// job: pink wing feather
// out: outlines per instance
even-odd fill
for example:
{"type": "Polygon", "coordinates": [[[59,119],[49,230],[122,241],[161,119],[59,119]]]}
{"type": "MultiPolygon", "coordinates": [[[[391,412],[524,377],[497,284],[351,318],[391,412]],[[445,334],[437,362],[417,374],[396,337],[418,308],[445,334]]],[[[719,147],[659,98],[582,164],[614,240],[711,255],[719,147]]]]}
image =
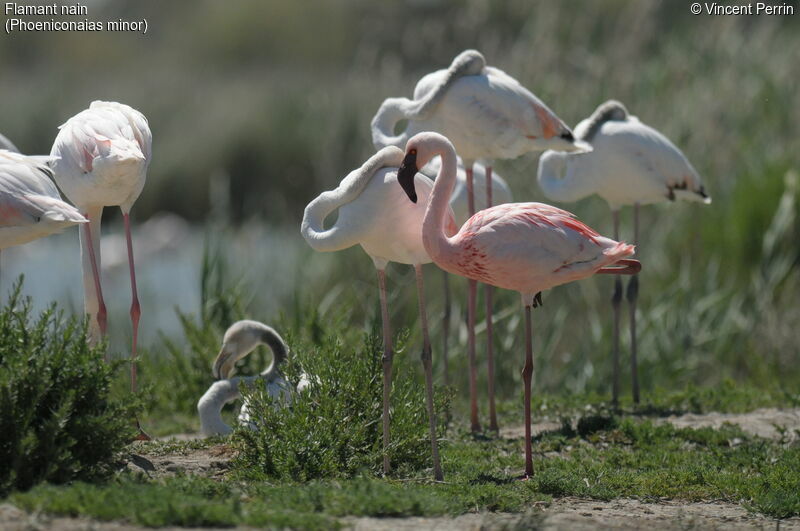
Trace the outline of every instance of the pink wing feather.
{"type": "Polygon", "coordinates": [[[595,274],[601,268],[633,254],[635,247],[605,238],[564,210],[542,203],[511,203],[480,211],[467,221],[456,236],[457,250],[449,262],[447,270],[493,285],[526,293],[532,293],[595,274]]]}

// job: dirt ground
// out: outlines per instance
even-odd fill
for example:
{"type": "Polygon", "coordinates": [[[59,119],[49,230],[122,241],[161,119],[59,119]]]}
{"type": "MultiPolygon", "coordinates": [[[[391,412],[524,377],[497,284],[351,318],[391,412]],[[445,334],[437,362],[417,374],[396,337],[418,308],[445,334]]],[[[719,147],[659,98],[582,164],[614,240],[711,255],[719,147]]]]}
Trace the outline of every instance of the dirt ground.
{"type": "MultiPolygon", "coordinates": [[[[800,530],[800,518],[778,521],[750,513],[738,505],[714,502],[698,503],[683,503],[666,500],[656,503],[647,503],[632,499],[621,499],[605,502],[563,497],[550,503],[535,504],[526,514],[480,513],[468,514],[453,518],[444,517],[428,518],[345,518],[341,522],[355,530],[402,530],[421,529],[446,530],[523,529],[565,530],[614,529],[794,529],[800,530]]],[[[682,427],[718,427],[727,422],[738,425],[745,431],[765,438],[796,440],[800,435],[800,410],[761,409],[745,414],[690,414],[657,419],[682,427]]],[[[224,444],[187,453],[158,456],[133,454],[127,466],[131,469],[155,478],[183,472],[215,477],[223,475],[232,454],[231,448],[224,444]]],[[[105,523],[85,519],[55,518],[37,514],[28,514],[9,504],[0,505],[0,529],[14,531],[47,529],[115,531],[124,531],[141,528],[118,522],[105,523]]],[[[500,431],[503,437],[522,437],[522,427],[512,427],[500,431]]],[[[535,432],[559,429],[559,424],[545,422],[535,426],[535,432]]],[[[179,438],[194,438],[191,434],[179,438]]]]}
{"type": "MultiPolygon", "coordinates": [[[[763,529],[800,530],[800,518],[778,521],[749,513],[739,506],[722,503],[700,503],[684,504],[667,501],[659,503],[644,503],[637,500],[623,499],[606,502],[568,498],[563,498],[546,505],[534,506],[526,514],[486,513],[467,514],[454,518],[443,517],[381,518],[344,518],[341,523],[355,531],[425,530],[451,531],[501,529],[581,530],[608,529],[634,529],[667,530],[712,529],[739,530],[763,529]]],[[[129,531],[143,529],[137,526],[116,522],[101,522],[80,518],[65,518],[26,513],[10,505],[0,505],[0,529],[12,531],[59,530],[129,531]]],[[[191,528],[168,528],[186,530],[191,528]]]]}
{"type": "MultiPolygon", "coordinates": [[[[680,428],[692,428],[711,427],[718,428],[727,423],[738,425],[744,431],[760,437],[779,440],[782,432],[787,442],[792,442],[800,438],[800,409],[785,409],[763,408],[746,413],[738,414],[716,413],[676,415],[653,419],[657,423],[670,423],[680,428]]],[[[519,438],[524,436],[524,426],[515,426],[501,429],[500,435],[507,438],[519,438]]],[[[551,422],[543,422],[533,425],[533,435],[546,431],[557,430],[561,428],[561,423],[551,422]]]]}

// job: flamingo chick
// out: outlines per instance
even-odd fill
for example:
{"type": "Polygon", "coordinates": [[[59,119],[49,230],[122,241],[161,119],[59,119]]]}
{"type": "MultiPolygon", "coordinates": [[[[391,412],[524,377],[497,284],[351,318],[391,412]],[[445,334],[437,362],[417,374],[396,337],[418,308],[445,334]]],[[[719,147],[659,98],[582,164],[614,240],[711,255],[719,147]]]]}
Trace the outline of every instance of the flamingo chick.
{"type": "Polygon", "coordinates": [[[529,478],[533,474],[531,439],[531,384],[533,369],[531,333],[531,307],[541,303],[540,292],[555,286],[601,273],[632,273],[639,270],[640,263],[625,258],[634,254],[634,247],[605,238],[564,210],[540,203],[514,203],[496,206],[482,211],[470,218],[453,237],[448,237],[444,229],[447,205],[455,183],[456,159],[454,146],[444,137],[436,133],[420,133],[409,140],[397,180],[412,202],[418,199],[414,178],[418,167],[437,155],[442,156],[442,167],[431,192],[422,227],[423,244],[434,262],[447,271],[494,286],[519,291],[525,308],[526,322],[526,359],[523,374],[525,397],[525,475],[529,478]]]}
{"type": "MultiPolygon", "coordinates": [[[[61,126],[50,154],[58,158],[52,164],[56,181],[67,197],[76,205],[89,221],[81,235],[81,241],[85,310],[90,316],[91,341],[96,342],[106,333],[106,309],[102,294],[100,275],[101,260],[99,243],[102,213],[105,206],[119,206],[123,215],[126,237],[132,295],[130,314],[132,323],[132,337],[131,360],[135,361],[137,348],[138,326],[141,312],[137,293],[129,214],[132,206],[142,191],[151,157],[152,136],[146,119],[143,114],[124,104],[113,102],[93,101],[89,108],[71,118],[61,126]]],[[[131,363],[131,388],[134,393],[137,388],[136,363],[131,363]]]]}
{"type": "MultiPolygon", "coordinates": [[[[406,98],[390,98],[385,100],[372,120],[373,143],[377,146],[394,145],[403,146],[411,136],[423,131],[439,132],[449,138],[464,161],[470,217],[476,212],[473,193],[473,164],[478,159],[486,159],[486,205],[491,206],[492,159],[512,159],[527,153],[549,149],[576,151],[591,149],[585,144],[576,142],[570,129],[538,98],[513,78],[498,68],[488,66],[482,54],[475,50],[466,50],[457,56],[448,68],[428,74],[416,84],[413,101],[406,98]],[[403,119],[409,121],[405,131],[398,135],[394,134],[396,124],[403,119]]],[[[477,284],[472,279],[469,283],[468,306],[468,353],[470,365],[471,426],[473,432],[481,431],[478,417],[475,356],[475,309],[477,284]]],[[[493,377],[492,298],[491,286],[486,287],[487,314],[487,359],[489,374],[490,429],[498,430],[494,393],[493,377]]]]}
{"type": "MultiPolygon", "coordinates": [[[[241,398],[240,385],[250,386],[263,383],[269,396],[276,400],[275,406],[290,405],[292,401],[292,386],[283,376],[280,370],[288,355],[288,348],[280,335],[272,328],[258,321],[242,320],[230,326],[225,333],[221,349],[215,360],[212,370],[213,376],[219,380],[211,385],[198,402],[197,407],[201,423],[201,431],[204,436],[226,435],[232,432],[232,428],[223,421],[221,414],[223,406],[228,403],[241,398]],[[231,377],[235,371],[235,363],[245,357],[260,345],[268,345],[273,352],[273,360],[268,368],[257,376],[231,377]]],[[[255,428],[250,421],[249,403],[245,400],[242,405],[238,417],[238,422],[246,427],[255,428]]],[[[308,376],[303,375],[296,388],[297,392],[302,392],[309,386],[308,376]]]]}
{"type": "MultiPolygon", "coordinates": [[[[612,212],[615,239],[619,238],[619,211],[622,205],[634,205],[634,245],[638,245],[639,233],[639,205],[679,199],[709,204],[711,201],[696,170],[681,151],[664,135],[630,115],[623,104],[613,99],[599,105],[590,117],[580,122],[575,129],[576,137],[592,145],[593,151],[579,155],[553,151],[546,151],[539,160],[538,183],[547,197],[555,201],[576,201],[592,194],[597,194],[608,202],[612,212]]],[[[638,296],[638,276],[634,275],[628,283],[627,296],[630,308],[632,391],[634,403],[639,403],[640,396],[638,374],[636,328],[636,303],[638,296]]],[[[619,345],[622,281],[617,275],[612,300],[614,324],[612,362],[613,366],[612,401],[617,406],[619,389],[619,345]]]]}
{"type": "Polygon", "coordinates": [[[51,180],[52,171],[47,164],[51,157],[30,157],[0,148],[0,249],[22,244],[59,232],[70,226],[89,222],[77,209],[62,200],[57,188],[51,180]]]}
{"type": "MultiPolygon", "coordinates": [[[[403,199],[403,192],[397,185],[397,168],[402,161],[403,151],[391,145],[382,149],[344,178],[336,189],[322,193],[306,207],[301,227],[302,235],[314,250],[326,252],[341,250],[359,244],[372,259],[377,270],[383,326],[383,417],[384,473],[389,473],[391,469],[388,451],[390,440],[389,406],[391,385],[393,352],[385,283],[385,268],[389,262],[414,265],[416,276],[423,341],[421,360],[425,372],[427,405],[435,479],[443,479],[439,458],[435,429],[436,425],[433,408],[433,389],[431,363],[431,349],[424,296],[422,265],[431,262],[422,241],[422,223],[429,193],[433,187],[431,180],[419,173],[409,177],[420,190],[420,202],[414,205],[403,199]],[[338,208],[338,219],[330,229],[324,229],[324,219],[338,208]]],[[[446,205],[442,220],[453,233],[455,228],[452,210],[446,205]]]]}

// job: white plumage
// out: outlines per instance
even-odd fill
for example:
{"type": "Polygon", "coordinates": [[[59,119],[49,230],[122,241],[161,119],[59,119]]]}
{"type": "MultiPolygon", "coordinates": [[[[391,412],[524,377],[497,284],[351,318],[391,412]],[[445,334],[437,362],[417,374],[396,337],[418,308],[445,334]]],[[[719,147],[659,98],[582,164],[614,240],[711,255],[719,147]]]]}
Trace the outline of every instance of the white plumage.
{"type": "MultiPolygon", "coordinates": [[[[302,235],[313,249],[324,252],[340,250],[359,244],[372,259],[378,273],[383,329],[384,351],[383,441],[385,450],[389,447],[389,402],[393,353],[385,284],[385,269],[389,262],[414,265],[416,277],[423,335],[423,362],[427,384],[426,391],[435,479],[443,478],[438,457],[438,444],[435,434],[436,426],[433,407],[430,341],[425,310],[422,265],[431,261],[422,241],[422,224],[433,182],[421,173],[415,174],[414,180],[419,192],[419,199],[416,204],[409,202],[397,182],[397,171],[403,157],[402,150],[392,145],[381,149],[360,167],[346,176],[335,190],[324,192],[307,205],[301,226],[302,235]],[[338,219],[331,228],[324,229],[324,219],[338,208],[338,219]]],[[[452,235],[456,229],[452,209],[447,208],[445,224],[452,235]]],[[[384,457],[384,473],[390,472],[388,452],[384,457]]]]}
{"type": "Polygon", "coordinates": [[[141,113],[126,105],[115,102],[93,101],[89,108],[69,119],[60,129],[50,154],[58,159],[52,164],[57,182],[67,197],[82,209],[101,208],[107,206],[119,206],[124,213],[128,212],[142,191],[151,157],[152,137],[146,118],[141,113]]]}
{"type": "MultiPolygon", "coordinates": [[[[65,194],[81,211],[89,221],[81,235],[81,250],[83,274],[85,311],[90,317],[90,340],[95,343],[106,334],[106,309],[102,294],[101,280],[100,233],[103,208],[107,206],[119,206],[122,212],[127,246],[132,297],[130,312],[132,327],[131,360],[135,359],[137,351],[138,327],[141,313],[136,284],[133,247],[131,239],[130,210],[143,188],[152,153],[152,136],[146,119],[143,114],[127,105],[115,102],[93,101],[88,108],[71,118],[61,126],[50,154],[57,159],[52,164],[56,181],[65,194]]],[[[135,392],[137,388],[137,365],[131,363],[131,389],[135,392]]]]}
{"type": "MultiPolygon", "coordinates": [[[[198,402],[197,407],[201,423],[201,432],[206,436],[230,434],[233,429],[222,420],[221,412],[224,405],[240,398],[242,386],[265,385],[267,393],[275,400],[275,406],[289,406],[292,402],[292,386],[283,376],[280,371],[280,365],[286,360],[288,349],[280,335],[272,328],[260,322],[248,320],[241,320],[230,326],[224,335],[222,347],[215,361],[212,372],[219,380],[210,386],[198,402]],[[273,361],[267,369],[257,376],[232,377],[236,363],[262,344],[270,346],[273,353],[273,361]]],[[[253,428],[249,404],[246,400],[242,404],[238,417],[238,423],[253,428]]],[[[311,382],[304,373],[296,388],[297,392],[303,392],[311,382]]]]}
{"type": "MultiPolygon", "coordinates": [[[[460,158],[456,176],[456,184],[450,200],[450,204],[454,214],[456,225],[460,226],[470,218],[467,179],[466,171],[460,158]]],[[[482,210],[490,206],[487,201],[486,186],[486,175],[487,169],[485,165],[476,162],[473,166],[474,194],[474,205],[476,211],[482,210]]],[[[495,172],[491,173],[492,186],[492,206],[512,202],[513,198],[511,190],[506,181],[495,172]]],[[[442,160],[436,156],[433,160],[420,169],[421,173],[433,180],[439,172],[442,160]]]]}
{"type": "Polygon", "coordinates": [[[77,209],[62,200],[57,188],[50,179],[51,171],[47,164],[49,157],[31,157],[5,150],[0,150],[0,249],[29,242],[36,239],[56,233],[70,226],[88,222],[77,209]]]}
{"type": "Polygon", "coordinates": [[[576,137],[591,144],[593,151],[586,153],[571,153],[548,151],[539,158],[538,181],[545,194],[550,200],[572,202],[595,193],[608,202],[613,211],[625,205],[646,204],[677,199],[710,203],[698,173],[681,151],[664,135],[628,113],[620,102],[610,101],[600,105],[593,115],[579,123],[575,129],[576,137]]]}
{"type": "MultiPolygon", "coordinates": [[[[421,228],[429,193],[434,183],[421,173],[416,176],[419,198],[418,204],[413,204],[406,200],[396,181],[397,169],[402,160],[402,149],[391,146],[382,149],[359,168],[347,175],[336,189],[322,193],[306,206],[300,232],[314,250],[326,252],[341,250],[359,244],[372,259],[379,270],[385,269],[388,262],[407,264],[425,264],[431,261],[424,248],[421,228]],[[338,219],[332,227],[324,229],[324,219],[338,208],[338,219]]],[[[451,230],[455,230],[455,223],[451,212],[449,220],[451,230]]]]}
{"type": "Polygon", "coordinates": [[[545,104],[513,78],[501,70],[487,65],[483,56],[475,50],[466,50],[455,58],[449,68],[430,73],[421,79],[415,87],[414,100],[403,98],[390,98],[384,101],[372,121],[373,144],[377,146],[404,146],[410,137],[422,131],[436,131],[449,138],[468,168],[476,159],[515,158],[525,153],[549,149],[576,150],[583,149],[575,144],[571,131],[545,104]],[[394,134],[395,125],[402,119],[408,120],[407,129],[399,135],[394,134]]]}
{"type": "MultiPolygon", "coordinates": [[[[428,74],[417,83],[412,101],[406,98],[390,98],[385,100],[372,120],[372,136],[374,146],[394,145],[403,147],[411,137],[422,132],[434,132],[444,135],[453,143],[465,166],[465,183],[471,183],[472,195],[465,189],[468,206],[479,193],[488,198],[486,178],[476,183],[472,173],[477,159],[483,159],[486,172],[491,172],[493,159],[512,159],[528,153],[551,149],[570,151],[583,151],[591,149],[587,144],[577,141],[568,127],[541,100],[502,70],[487,65],[481,53],[475,50],[466,50],[457,56],[448,68],[428,74]],[[395,135],[395,126],[403,119],[408,121],[404,132],[395,135]]],[[[471,279],[468,284],[467,318],[468,326],[467,348],[470,368],[471,423],[473,432],[480,431],[477,410],[475,335],[477,284],[471,279]]],[[[489,375],[489,403],[490,429],[498,431],[494,392],[493,318],[492,286],[486,286],[486,355],[489,375]]],[[[473,205],[460,217],[464,220],[476,212],[478,205],[473,205]]],[[[503,202],[499,199],[482,200],[482,206],[491,206],[503,202]]]]}
{"type": "MultiPolygon", "coordinates": [[[[686,157],[667,137],[630,114],[622,103],[609,99],[575,127],[575,137],[592,145],[592,152],[578,154],[548,151],[540,157],[537,179],[546,197],[556,201],[575,201],[595,193],[607,201],[612,211],[615,239],[619,239],[619,209],[625,205],[632,205],[634,212],[634,244],[638,244],[639,205],[679,199],[707,203],[711,202],[698,173],[686,157]]],[[[638,296],[638,278],[635,274],[629,281],[627,292],[630,310],[632,392],[635,404],[639,402],[639,392],[636,329],[636,303],[638,296]]],[[[620,309],[622,297],[622,281],[617,275],[612,303],[614,320],[612,356],[613,361],[612,403],[617,404],[619,390],[619,353],[620,309]]]]}

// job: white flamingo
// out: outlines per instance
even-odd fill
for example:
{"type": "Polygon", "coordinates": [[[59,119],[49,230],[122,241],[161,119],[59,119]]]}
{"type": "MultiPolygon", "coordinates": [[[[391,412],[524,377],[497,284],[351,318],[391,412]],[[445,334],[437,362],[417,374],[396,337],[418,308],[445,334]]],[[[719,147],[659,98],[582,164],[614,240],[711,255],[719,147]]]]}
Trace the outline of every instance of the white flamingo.
{"type": "Polygon", "coordinates": [[[526,321],[526,360],[523,372],[525,404],[525,478],[533,474],[531,439],[531,387],[533,368],[531,327],[531,307],[541,304],[540,294],[542,290],[600,273],[633,273],[639,270],[640,263],[626,258],[634,253],[633,246],[611,240],[602,236],[576,219],[568,212],[542,203],[515,203],[500,205],[478,212],[467,221],[453,237],[445,232],[446,211],[455,180],[456,162],[454,146],[440,134],[428,132],[416,135],[409,140],[404,158],[396,179],[411,201],[418,202],[415,180],[417,167],[425,164],[434,156],[442,156],[442,167],[429,198],[422,229],[424,246],[433,261],[447,271],[502,288],[518,291],[525,307],[526,321]]]}
{"type": "MultiPolygon", "coordinates": [[[[617,101],[609,100],[599,106],[590,117],[580,122],[575,129],[575,137],[592,145],[593,150],[589,153],[573,154],[551,151],[545,152],[539,160],[538,181],[547,198],[561,202],[575,201],[592,194],[597,194],[608,202],[613,215],[614,238],[619,239],[619,210],[624,205],[632,205],[634,210],[634,245],[638,245],[639,233],[639,205],[667,201],[682,200],[710,203],[711,199],[706,193],[698,173],[681,151],[664,135],[630,115],[624,105],[617,101]]],[[[639,390],[636,341],[636,303],[638,295],[638,275],[633,275],[628,284],[627,297],[630,307],[631,359],[633,398],[635,403],[639,403],[639,390]]],[[[614,317],[612,401],[618,403],[619,381],[619,357],[620,309],[622,297],[622,280],[616,275],[612,304],[614,317]]]]}
{"type": "MultiPolygon", "coordinates": [[[[385,268],[389,262],[411,264],[415,267],[423,340],[422,363],[425,371],[427,406],[435,478],[440,481],[443,477],[439,460],[433,406],[433,389],[431,367],[431,350],[425,306],[422,265],[431,262],[422,242],[422,222],[429,193],[433,186],[431,180],[419,173],[414,179],[420,191],[420,200],[417,205],[404,200],[403,192],[396,184],[397,168],[402,161],[403,151],[396,147],[390,146],[380,150],[359,168],[346,176],[335,190],[324,192],[306,207],[301,228],[302,235],[313,249],[325,252],[341,250],[359,244],[372,259],[378,274],[383,330],[384,353],[383,358],[383,413],[384,473],[390,472],[388,449],[390,440],[389,427],[389,400],[391,385],[393,352],[385,283],[385,268]],[[338,208],[338,219],[330,229],[324,229],[324,219],[338,208]]],[[[455,230],[452,210],[448,208],[447,220],[449,229],[455,230]]]]}
{"type": "MultiPolygon", "coordinates": [[[[95,101],[88,108],[71,118],[61,126],[50,154],[59,158],[52,163],[56,181],[67,197],[76,205],[89,221],[81,235],[81,241],[85,310],[90,316],[92,341],[97,341],[106,333],[106,309],[102,294],[100,275],[101,261],[99,243],[102,213],[105,206],[119,206],[123,215],[128,253],[132,298],[130,313],[132,324],[131,361],[135,361],[137,348],[138,326],[141,312],[137,292],[129,213],[145,184],[146,172],[151,160],[152,136],[146,119],[142,113],[122,103],[95,101]]],[[[131,363],[131,388],[134,393],[137,388],[136,363],[131,363]]]]}
{"type": "MultiPolygon", "coordinates": [[[[276,400],[275,405],[289,405],[292,401],[292,387],[279,370],[288,357],[288,348],[280,335],[272,328],[258,321],[242,320],[231,325],[224,334],[222,346],[213,366],[212,373],[219,380],[211,385],[198,402],[197,407],[201,423],[201,431],[204,436],[226,435],[232,432],[232,428],[222,420],[221,411],[225,404],[241,398],[241,386],[265,385],[268,394],[276,400]],[[273,352],[273,361],[267,369],[255,376],[233,377],[236,362],[243,359],[260,345],[268,345],[273,352]]],[[[243,425],[253,427],[248,402],[244,400],[238,416],[238,422],[243,425]]],[[[304,391],[310,383],[306,375],[303,375],[296,389],[298,393],[304,391]]]]}
{"type": "MultiPolygon", "coordinates": [[[[419,132],[432,131],[445,135],[454,145],[458,153],[464,160],[470,216],[475,213],[473,194],[473,164],[478,159],[490,160],[515,158],[527,153],[551,149],[570,151],[591,149],[584,144],[576,142],[570,129],[539,99],[516,80],[501,70],[487,65],[483,56],[477,50],[466,50],[455,58],[449,68],[431,73],[422,78],[415,88],[413,101],[406,98],[390,98],[384,101],[372,121],[373,145],[405,145],[408,139],[419,132]],[[409,121],[406,130],[398,136],[394,134],[396,124],[403,119],[409,121]]],[[[473,432],[481,430],[478,417],[475,354],[475,309],[477,283],[470,278],[468,305],[468,354],[470,366],[471,426],[473,432]]],[[[487,285],[487,350],[490,428],[498,430],[494,393],[494,370],[491,308],[493,291],[487,285]]],[[[492,179],[492,163],[486,162],[487,192],[492,179]]],[[[493,204],[492,197],[487,194],[487,207],[493,204]]]]}
{"type": "Polygon", "coordinates": [[[52,171],[47,164],[51,157],[33,157],[6,150],[0,148],[0,249],[22,244],[56,233],[70,226],[89,222],[77,209],[62,200],[57,188],[51,180],[52,171]]]}

